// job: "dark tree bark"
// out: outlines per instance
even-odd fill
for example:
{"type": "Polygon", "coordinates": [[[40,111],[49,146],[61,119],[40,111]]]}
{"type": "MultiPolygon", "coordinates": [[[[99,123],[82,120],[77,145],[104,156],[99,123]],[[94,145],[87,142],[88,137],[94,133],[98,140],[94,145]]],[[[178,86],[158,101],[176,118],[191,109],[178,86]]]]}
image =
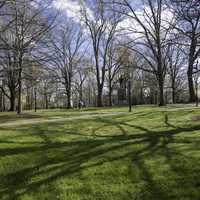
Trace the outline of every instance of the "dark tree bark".
{"type": "Polygon", "coordinates": [[[15,96],[12,92],[9,100],[10,100],[10,107],[9,111],[15,111],[15,96]]]}
{"type": "Polygon", "coordinates": [[[161,78],[159,81],[159,106],[164,106],[165,105],[164,96],[164,86],[163,88],[164,84],[164,80],[161,78]]]}
{"type": "Polygon", "coordinates": [[[67,93],[67,109],[70,109],[72,107],[71,102],[71,89],[68,88],[67,93]]]}
{"type": "Polygon", "coordinates": [[[196,106],[197,108],[199,104],[198,91],[198,79],[197,79],[195,84],[196,94],[196,106]]]}
{"type": "Polygon", "coordinates": [[[35,86],[34,91],[34,109],[36,113],[37,111],[37,90],[35,86]]]}
{"type": "Polygon", "coordinates": [[[195,92],[194,89],[193,74],[193,69],[192,71],[193,65],[193,63],[188,69],[187,73],[188,81],[189,95],[189,102],[195,102],[196,98],[195,92]]]}
{"type": "Polygon", "coordinates": [[[112,106],[112,84],[110,80],[109,83],[109,106],[112,106]]]}
{"type": "Polygon", "coordinates": [[[49,107],[48,94],[45,94],[45,108],[48,109],[49,107]]]}
{"type": "Polygon", "coordinates": [[[171,84],[173,85],[171,85],[172,89],[172,103],[175,104],[176,102],[176,89],[174,81],[173,80],[171,84]]]}
{"type": "Polygon", "coordinates": [[[102,88],[101,83],[99,86],[98,84],[98,88],[97,101],[97,107],[102,107],[103,106],[102,101],[102,88]]]}
{"type": "Polygon", "coordinates": [[[129,112],[132,112],[132,103],[131,90],[131,80],[129,80],[128,83],[128,98],[129,108],[129,112]]]}
{"type": "Polygon", "coordinates": [[[22,90],[22,70],[21,66],[19,70],[18,83],[18,101],[17,110],[17,114],[21,114],[22,110],[22,104],[21,100],[22,90]]]}

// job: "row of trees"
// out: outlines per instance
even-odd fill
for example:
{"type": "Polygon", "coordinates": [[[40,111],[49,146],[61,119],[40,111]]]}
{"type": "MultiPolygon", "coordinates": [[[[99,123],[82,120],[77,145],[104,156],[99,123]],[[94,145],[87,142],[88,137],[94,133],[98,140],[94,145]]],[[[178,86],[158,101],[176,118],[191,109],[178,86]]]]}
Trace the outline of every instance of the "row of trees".
{"type": "Polygon", "coordinates": [[[172,103],[185,99],[185,88],[188,88],[189,102],[194,102],[197,98],[197,90],[194,83],[198,84],[198,75],[199,71],[198,62],[200,51],[200,1],[152,0],[143,0],[136,6],[132,1],[124,0],[96,0],[88,9],[87,2],[80,1],[79,24],[72,19],[63,19],[63,15],[52,8],[52,2],[45,0],[36,1],[20,0],[5,0],[0,2],[0,75],[1,107],[7,107],[3,104],[9,100],[10,111],[16,110],[21,114],[23,97],[26,97],[26,108],[48,107],[50,102],[54,100],[54,106],[60,106],[60,102],[68,108],[72,108],[72,102],[79,104],[84,101],[91,105],[103,106],[106,93],[108,97],[108,104],[113,105],[113,96],[116,90],[122,92],[127,90],[126,96],[130,104],[133,98],[138,99],[139,103],[144,103],[144,98],[150,98],[149,103],[157,103],[161,106],[165,104],[168,94],[166,88],[171,88],[172,103]],[[157,93],[159,97],[157,101],[157,93]]]}

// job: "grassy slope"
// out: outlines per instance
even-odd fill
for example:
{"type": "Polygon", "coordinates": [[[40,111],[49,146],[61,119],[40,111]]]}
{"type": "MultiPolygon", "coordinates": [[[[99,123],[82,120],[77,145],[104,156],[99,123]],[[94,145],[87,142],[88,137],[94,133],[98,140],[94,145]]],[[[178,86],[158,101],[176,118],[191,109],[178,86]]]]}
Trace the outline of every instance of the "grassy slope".
{"type": "Polygon", "coordinates": [[[132,199],[143,200],[166,200],[164,199],[196,200],[200,200],[200,122],[191,121],[191,116],[200,115],[200,109],[184,108],[169,108],[137,107],[133,114],[122,115],[111,117],[100,117],[93,119],[86,119],[62,122],[50,123],[44,123],[20,126],[20,121],[26,119],[59,117],[78,116],[83,114],[126,111],[126,108],[121,108],[98,110],[90,110],[82,112],[72,111],[41,111],[37,113],[26,112],[21,118],[17,118],[15,114],[8,113],[0,114],[0,199],[43,200],[97,200],[128,200],[132,199]],[[10,127],[2,125],[6,122],[16,122],[17,120],[18,125],[10,127]]]}

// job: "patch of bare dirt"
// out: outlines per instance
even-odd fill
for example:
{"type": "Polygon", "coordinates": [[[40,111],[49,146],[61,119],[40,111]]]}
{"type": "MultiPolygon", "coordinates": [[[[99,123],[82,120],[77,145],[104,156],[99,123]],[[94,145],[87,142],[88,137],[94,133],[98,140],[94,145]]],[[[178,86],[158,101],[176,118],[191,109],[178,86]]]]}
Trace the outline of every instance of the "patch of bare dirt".
{"type": "Polygon", "coordinates": [[[195,115],[197,116],[192,116],[192,121],[200,121],[200,115],[195,115]]]}

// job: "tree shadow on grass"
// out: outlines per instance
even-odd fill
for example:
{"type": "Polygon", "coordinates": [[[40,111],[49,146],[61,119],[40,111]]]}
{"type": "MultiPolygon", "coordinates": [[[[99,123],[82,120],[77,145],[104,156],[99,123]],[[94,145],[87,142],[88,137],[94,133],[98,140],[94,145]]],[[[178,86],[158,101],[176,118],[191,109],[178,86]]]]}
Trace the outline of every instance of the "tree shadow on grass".
{"type": "MultiPolygon", "coordinates": [[[[179,173],[179,177],[184,177],[184,173],[188,174],[193,170],[188,168],[184,169],[180,166],[177,167],[176,161],[174,157],[180,156],[189,161],[193,162],[192,158],[185,157],[185,155],[175,150],[172,150],[169,146],[174,143],[187,144],[188,140],[186,139],[181,141],[175,137],[180,134],[185,134],[194,131],[200,130],[200,125],[196,125],[188,127],[173,127],[173,129],[168,131],[152,131],[146,128],[136,125],[129,124],[123,121],[116,121],[113,119],[106,119],[100,118],[96,120],[103,126],[99,126],[98,131],[105,126],[117,126],[121,134],[115,135],[103,136],[95,134],[96,128],[91,135],[93,138],[82,137],[74,141],[64,142],[52,142],[48,136],[52,134],[65,134],[66,130],[56,127],[53,129],[47,131],[45,126],[32,126],[29,130],[23,129],[31,134],[41,137],[41,141],[25,142],[25,146],[20,146],[23,142],[12,142],[18,146],[11,148],[0,148],[0,156],[25,155],[30,155],[30,162],[24,167],[0,176],[1,181],[0,186],[0,196],[6,197],[8,199],[16,199],[24,194],[36,192],[41,186],[50,184],[60,178],[79,174],[86,169],[93,168],[106,163],[110,163],[126,159],[130,160],[130,169],[134,164],[140,172],[140,178],[146,182],[143,197],[141,193],[138,199],[172,199],[172,196],[159,185],[159,183],[154,180],[153,176],[145,164],[145,160],[159,154],[164,156],[174,173],[179,173]],[[137,129],[140,133],[127,134],[124,128],[126,126],[130,128],[137,129]]],[[[187,179],[194,185],[196,184],[199,188],[197,181],[190,181],[199,175],[199,172],[187,179]]],[[[77,136],[85,136],[76,129],[71,132],[77,136]]],[[[1,141],[2,143],[11,142],[12,141],[1,141]]],[[[194,163],[198,166],[200,164],[194,163]]]]}

